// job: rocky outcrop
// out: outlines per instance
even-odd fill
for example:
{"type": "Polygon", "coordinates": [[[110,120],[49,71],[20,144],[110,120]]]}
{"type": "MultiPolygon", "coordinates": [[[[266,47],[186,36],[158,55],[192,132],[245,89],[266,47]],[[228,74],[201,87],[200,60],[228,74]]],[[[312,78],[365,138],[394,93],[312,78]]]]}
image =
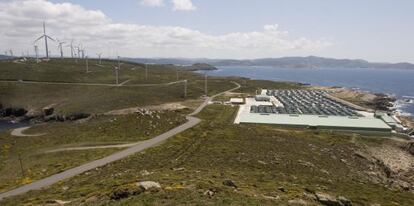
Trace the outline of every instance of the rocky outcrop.
{"type": "Polygon", "coordinates": [[[403,150],[404,149],[409,153],[414,156],[414,141],[412,141],[408,143],[404,146],[403,150]]]}
{"type": "Polygon", "coordinates": [[[318,201],[322,204],[328,206],[351,206],[352,204],[352,202],[343,196],[335,197],[331,195],[323,193],[317,193],[315,194],[317,201],[318,201]]]}
{"type": "Polygon", "coordinates": [[[151,181],[141,181],[143,182],[138,182],[136,185],[141,188],[145,191],[152,190],[156,190],[161,189],[161,185],[157,182],[151,181]]]}
{"type": "Polygon", "coordinates": [[[28,111],[23,108],[13,107],[9,107],[3,108],[1,105],[0,110],[0,117],[21,117],[25,115],[28,111]]]}

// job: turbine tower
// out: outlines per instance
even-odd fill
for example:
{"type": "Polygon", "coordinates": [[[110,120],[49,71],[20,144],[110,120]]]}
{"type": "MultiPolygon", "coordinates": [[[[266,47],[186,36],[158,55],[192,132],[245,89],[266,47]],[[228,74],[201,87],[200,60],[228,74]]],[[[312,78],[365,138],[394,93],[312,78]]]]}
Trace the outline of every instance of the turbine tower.
{"type": "Polygon", "coordinates": [[[102,53],[97,53],[97,55],[99,59],[99,63],[101,66],[101,59],[102,53]]]}
{"type": "Polygon", "coordinates": [[[36,63],[39,63],[38,52],[38,46],[36,45],[34,45],[35,55],[36,59],[36,63]]]}
{"type": "Polygon", "coordinates": [[[204,84],[205,88],[205,95],[208,96],[208,85],[207,80],[208,82],[208,76],[206,72],[205,75],[205,86],[204,84]]]}
{"type": "Polygon", "coordinates": [[[60,49],[61,59],[63,59],[63,44],[67,43],[66,42],[62,42],[58,40],[58,49],[60,49]]]}
{"type": "Polygon", "coordinates": [[[49,39],[53,41],[54,41],[54,39],[46,34],[45,23],[44,21],[43,24],[43,32],[44,32],[42,36],[41,35],[38,39],[37,38],[35,42],[36,42],[41,39],[44,38],[45,43],[46,55],[47,60],[49,57],[48,43],[47,40],[49,39]]]}
{"type": "Polygon", "coordinates": [[[71,57],[73,60],[74,56],[74,48],[73,44],[74,40],[72,38],[70,45],[66,46],[71,48],[71,57]]]}

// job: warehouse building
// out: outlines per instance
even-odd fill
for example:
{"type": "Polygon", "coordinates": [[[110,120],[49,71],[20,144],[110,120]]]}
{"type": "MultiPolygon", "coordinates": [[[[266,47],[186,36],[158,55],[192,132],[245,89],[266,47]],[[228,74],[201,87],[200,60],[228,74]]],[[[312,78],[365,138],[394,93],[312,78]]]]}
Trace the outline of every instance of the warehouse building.
{"type": "Polygon", "coordinates": [[[394,125],[393,119],[389,116],[375,117],[373,113],[369,115],[365,115],[347,105],[342,102],[331,98],[323,91],[301,90],[263,90],[260,95],[256,95],[254,98],[245,98],[245,104],[241,105],[234,122],[237,124],[244,123],[264,124],[281,125],[291,127],[297,127],[315,129],[358,131],[383,132],[391,132],[394,125]]]}

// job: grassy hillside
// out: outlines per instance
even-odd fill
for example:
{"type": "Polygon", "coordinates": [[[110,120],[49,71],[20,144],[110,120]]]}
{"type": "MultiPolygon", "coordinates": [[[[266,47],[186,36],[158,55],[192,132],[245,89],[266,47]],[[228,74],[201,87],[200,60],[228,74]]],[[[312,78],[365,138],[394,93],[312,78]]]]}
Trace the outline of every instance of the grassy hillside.
{"type": "Polygon", "coordinates": [[[387,185],[387,178],[383,179],[386,172],[374,161],[360,154],[367,154],[367,148],[376,147],[390,144],[387,140],[364,136],[325,132],[317,132],[302,130],[290,130],[277,127],[260,125],[233,125],[232,121],[237,108],[227,106],[211,105],[198,116],[204,120],[200,125],[177,136],[164,144],[128,158],[106,166],[99,170],[89,172],[40,191],[33,191],[21,196],[6,200],[3,204],[8,205],[31,203],[36,204],[44,204],[49,200],[57,200],[71,201],[70,205],[178,205],[182,204],[191,205],[286,205],[295,202],[304,202],[310,205],[318,205],[314,193],[321,192],[336,196],[343,196],[352,201],[353,205],[368,205],[372,204],[389,205],[414,205],[413,194],[387,185]],[[136,188],[135,182],[148,180],[159,182],[162,186],[162,190],[142,192],[136,188]],[[233,181],[237,188],[227,186],[222,183],[227,180],[233,181]],[[120,199],[114,200],[119,194],[122,194],[120,199]],[[207,191],[211,191],[208,196],[207,191]]]}
{"type": "Polygon", "coordinates": [[[179,112],[165,112],[157,112],[151,115],[132,114],[119,116],[101,116],[95,117],[85,122],[72,122],[50,123],[37,126],[24,133],[31,134],[45,134],[45,135],[34,137],[16,137],[12,136],[8,133],[0,133],[0,192],[5,191],[17,186],[46,177],[73,167],[108,155],[120,149],[97,149],[73,151],[67,151],[48,153],[48,151],[58,149],[91,146],[110,145],[132,143],[148,139],[167,131],[185,122],[184,116],[179,112]],[[22,173],[19,162],[19,154],[23,163],[23,175],[22,173]]]}
{"type": "MultiPolygon", "coordinates": [[[[0,101],[6,106],[10,106],[23,107],[29,109],[38,109],[49,105],[54,104],[58,113],[71,113],[76,112],[99,113],[121,108],[177,101],[183,101],[184,86],[182,83],[170,86],[136,87],[116,87],[94,86],[64,85],[30,84],[14,83],[0,83],[0,101]]],[[[77,64],[72,60],[52,60],[51,62],[36,64],[32,62],[20,64],[10,62],[0,61],[0,79],[6,79],[19,80],[68,82],[87,83],[106,83],[110,84],[115,82],[113,66],[116,62],[104,62],[104,67],[93,66],[90,62],[92,73],[86,73],[83,64],[77,64]]],[[[141,65],[127,64],[123,64],[120,74],[121,82],[131,79],[130,84],[165,83],[167,82],[176,81],[176,68],[167,66],[149,66],[149,77],[147,81],[145,78],[145,68],[141,65]]],[[[188,72],[181,72],[179,77],[189,79],[188,90],[188,99],[197,98],[203,94],[203,85],[202,78],[196,74],[188,72]]],[[[213,93],[232,87],[234,85],[221,78],[210,81],[210,92],[213,93]]]]}

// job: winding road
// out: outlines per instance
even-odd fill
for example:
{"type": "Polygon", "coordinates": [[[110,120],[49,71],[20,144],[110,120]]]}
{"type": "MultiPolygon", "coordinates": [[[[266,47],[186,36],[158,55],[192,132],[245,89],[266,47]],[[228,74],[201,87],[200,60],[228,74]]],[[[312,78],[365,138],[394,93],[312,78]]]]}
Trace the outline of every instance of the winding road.
{"type": "Polygon", "coordinates": [[[0,201],[5,198],[22,194],[32,190],[37,190],[49,186],[65,179],[67,179],[83,173],[90,170],[97,168],[116,161],[127,157],[131,155],[152,147],[159,144],[168,139],[182,132],[195,126],[201,122],[201,120],[193,116],[201,112],[208,104],[212,99],[225,93],[233,91],[241,87],[241,85],[235,82],[231,82],[237,86],[232,89],[228,90],[207,98],[205,100],[195,111],[187,116],[187,122],[152,139],[141,142],[136,145],[126,149],[103,158],[82,165],[65,171],[48,177],[31,183],[3,193],[0,193],[0,201]]]}

